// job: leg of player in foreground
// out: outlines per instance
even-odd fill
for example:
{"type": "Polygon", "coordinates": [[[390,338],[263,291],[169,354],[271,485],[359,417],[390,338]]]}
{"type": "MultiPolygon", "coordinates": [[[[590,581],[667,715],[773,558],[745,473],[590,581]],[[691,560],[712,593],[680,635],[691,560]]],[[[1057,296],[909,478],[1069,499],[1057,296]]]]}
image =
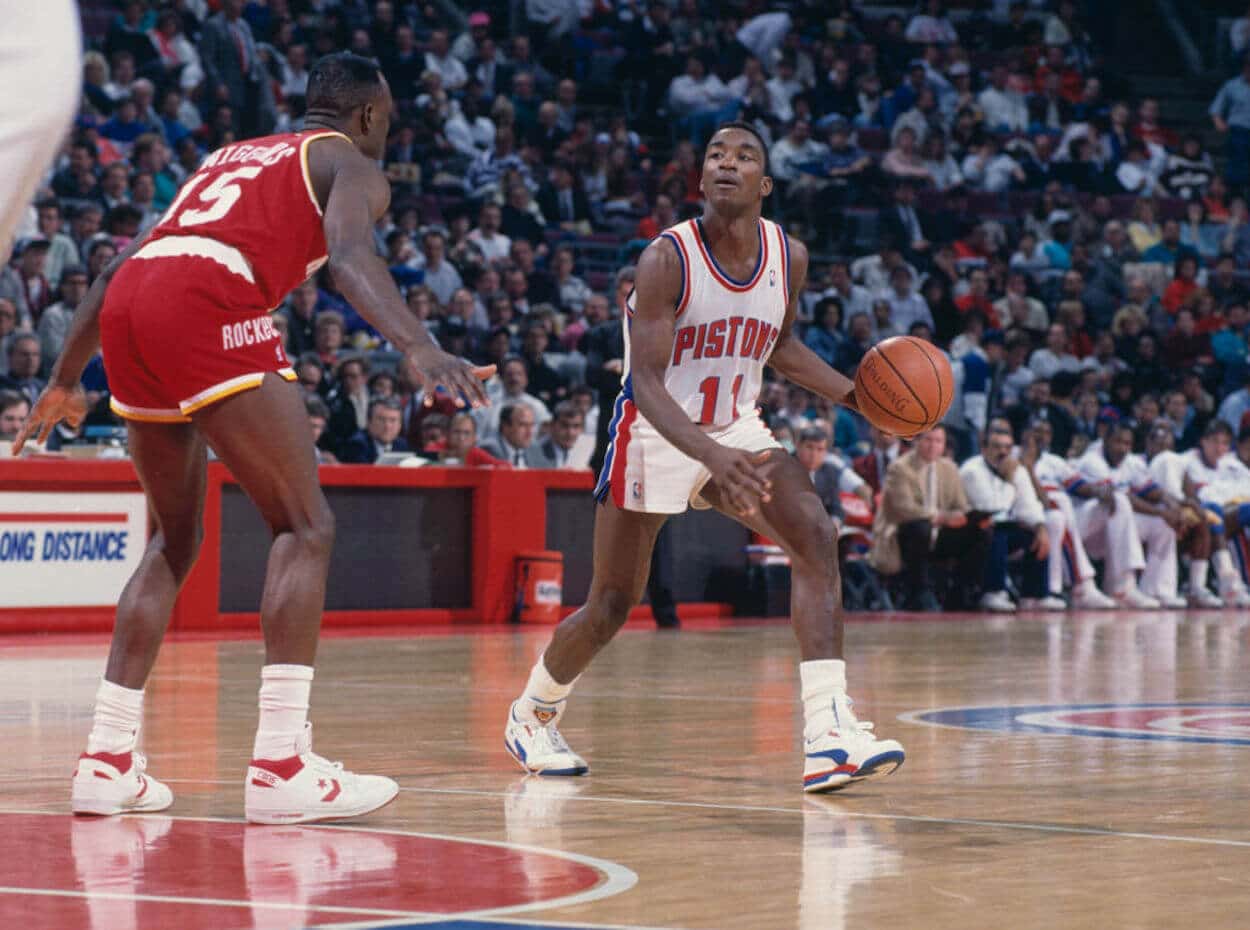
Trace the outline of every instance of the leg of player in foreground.
{"type": "Polygon", "coordinates": [[[0,0],[0,85],[7,89],[0,97],[0,268],[7,264],[14,241],[15,232],[63,138],[80,100],[81,42],[76,5],[67,0],[0,0]]]}
{"type": "Polygon", "coordinates": [[[837,531],[801,465],[784,451],[776,450],[770,455],[772,493],[753,514],[744,516],[729,505],[718,488],[706,488],[702,495],[720,511],[779,543],[791,560],[792,581],[791,614],[801,658],[799,665],[804,716],[805,759],[804,790],[812,793],[836,790],[857,779],[892,773],[905,759],[899,742],[875,738],[870,722],[857,720],[846,687],[846,666],[843,656],[842,594],[838,561],[837,531]]]}
{"type": "Polygon", "coordinates": [[[647,581],[653,544],[668,515],[635,512],[619,509],[610,498],[597,511],[594,532],[593,577],[586,604],[558,626],[544,656],[535,664],[523,696],[511,706],[505,741],[508,751],[528,771],[548,775],[579,775],[588,772],[587,762],[569,748],[557,727],[576,679],[623,625],[632,609],[640,600],[647,581]]]}
{"type": "Polygon", "coordinates": [[[333,518],[318,483],[314,457],[298,415],[300,407],[295,387],[270,374],[258,389],[234,395],[195,414],[194,425],[129,422],[133,460],[148,498],[157,531],[119,603],[112,650],[98,697],[94,724],[73,784],[74,812],[105,814],[165,809],[173,800],[168,788],[142,774],[143,760],[134,753],[142,711],[143,688],[155,660],[179,587],[193,565],[200,538],[205,466],[204,435],[256,505],[274,536],[261,606],[266,652],[260,695],[260,718],[245,790],[247,817],[254,822],[282,823],[355,816],[376,809],[394,798],[399,787],[388,778],[352,774],[312,753],[307,711],[333,533],[333,518]]]}

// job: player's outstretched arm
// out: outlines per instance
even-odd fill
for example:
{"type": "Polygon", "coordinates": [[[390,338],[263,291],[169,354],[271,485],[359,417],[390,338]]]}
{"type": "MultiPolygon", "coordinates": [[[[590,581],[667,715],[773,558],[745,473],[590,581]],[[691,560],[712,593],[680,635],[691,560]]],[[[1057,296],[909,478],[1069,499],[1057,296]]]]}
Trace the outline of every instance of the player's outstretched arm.
{"type": "Polygon", "coordinates": [[[641,414],[667,441],[687,455],[703,463],[711,471],[713,481],[724,489],[730,504],[744,515],[753,512],[759,499],[767,500],[770,487],[764,462],[766,457],[731,449],[716,442],[695,425],[667,390],[665,377],[674,346],[675,330],[675,310],[681,294],[682,270],[675,246],[665,238],[659,238],[645,249],[638,264],[634,297],[634,313],[630,328],[631,372],[635,402],[641,414]]]}
{"type": "Polygon", "coordinates": [[[99,316],[108,286],[117,270],[143,245],[147,238],[146,234],[134,238],[99,274],[76,309],[61,352],[53,366],[47,387],[37,400],[16,438],[12,452],[14,456],[20,454],[27,440],[36,435],[40,443],[45,443],[55,425],[63,420],[76,428],[87,413],[87,401],[80,384],[83,370],[100,347],[99,316]]]}
{"type": "Polygon", "coordinates": [[[791,258],[790,277],[790,300],[781,332],[769,360],[769,365],[795,384],[832,401],[854,407],[853,382],[828,365],[797,337],[794,326],[800,299],[806,284],[809,257],[805,244],[793,238],[788,238],[791,258]]]}
{"type": "Polygon", "coordinates": [[[418,373],[425,387],[427,403],[432,403],[436,388],[443,387],[462,405],[482,406],[488,403],[481,381],[493,375],[496,366],[475,367],[441,350],[431,339],[423,322],[412,315],[373,245],[373,225],[389,206],[390,186],[382,172],[353,147],[344,142],[326,141],[311,149],[310,168],[318,191],[325,191],[324,229],[329,253],[329,262],[337,286],[355,309],[404,354],[404,363],[418,373]]]}

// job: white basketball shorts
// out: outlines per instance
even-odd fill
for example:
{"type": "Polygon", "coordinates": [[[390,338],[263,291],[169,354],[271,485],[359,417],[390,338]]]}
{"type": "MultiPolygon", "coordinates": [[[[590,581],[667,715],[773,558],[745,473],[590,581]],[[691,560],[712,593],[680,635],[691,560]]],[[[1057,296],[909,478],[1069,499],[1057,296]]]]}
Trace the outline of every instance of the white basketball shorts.
{"type": "MultiPolygon", "coordinates": [[[[619,406],[610,431],[611,443],[605,459],[595,493],[598,500],[604,500],[610,493],[618,508],[637,512],[674,514],[684,512],[690,504],[699,510],[711,507],[699,494],[712,475],[703,464],[681,452],[638,415],[631,400],[619,406]]],[[[758,415],[743,417],[726,427],[707,433],[713,440],[731,448],[754,452],[781,448],[758,415]]]]}

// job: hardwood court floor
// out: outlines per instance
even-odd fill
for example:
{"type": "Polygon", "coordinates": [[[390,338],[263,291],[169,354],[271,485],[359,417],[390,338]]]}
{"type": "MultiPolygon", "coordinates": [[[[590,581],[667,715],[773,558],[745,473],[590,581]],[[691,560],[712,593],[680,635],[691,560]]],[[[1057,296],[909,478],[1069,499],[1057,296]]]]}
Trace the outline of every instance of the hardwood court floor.
{"type": "Polygon", "coordinates": [[[170,817],[81,820],[65,815],[70,764],[83,743],[106,644],[96,640],[0,640],[0,730],[6,749],[0,780],[0,924],[73,930],[399,925],[454,928],[530,926],[839,930],[843,928],[1239,928],[1250,926],[1250,666],[1246,611],[857,621],[848,626],[851,690],[862,716],[904,743],[908,761],[894,776],[815,800],[801,794],[795,655],[788,626],[753,622],[667,634],[640,628],[625,631],[579,684],[562,730],[593,767],[583,779],[525,779],[501,748],[503,714],[546,637],[546,630],[326,639],[312,693],[317,750],[357,769],[390,773],[404,786],[397,803],[369,818],[336,828],[243,828],[241,778],[249,754],[261,653],[258,641],[180,641],[167,644],[150,690],[144,741],[153,774],[170,780],[177,797],[170,817]]]}

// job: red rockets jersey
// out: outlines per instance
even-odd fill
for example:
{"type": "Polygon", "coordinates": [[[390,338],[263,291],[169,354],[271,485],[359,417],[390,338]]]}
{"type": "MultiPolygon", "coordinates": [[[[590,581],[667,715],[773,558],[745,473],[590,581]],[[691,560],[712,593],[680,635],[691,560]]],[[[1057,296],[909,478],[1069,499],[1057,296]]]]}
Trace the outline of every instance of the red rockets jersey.
{"type": "Polygon", "coordinates": [[[275,308],[291,290],[317,270],[327,260],[327,247],[322,225],[322,209],[315,196],[308,168],[308,149],[313,140],[345,136],[334,131],[318,130],[274,135],[231,144],[209,154],[189,178],[135,259],[151,259],[169,257],[207,259],[230,273],[221,277],[220,305],[226,309],[265,312],[275,308]]]}

